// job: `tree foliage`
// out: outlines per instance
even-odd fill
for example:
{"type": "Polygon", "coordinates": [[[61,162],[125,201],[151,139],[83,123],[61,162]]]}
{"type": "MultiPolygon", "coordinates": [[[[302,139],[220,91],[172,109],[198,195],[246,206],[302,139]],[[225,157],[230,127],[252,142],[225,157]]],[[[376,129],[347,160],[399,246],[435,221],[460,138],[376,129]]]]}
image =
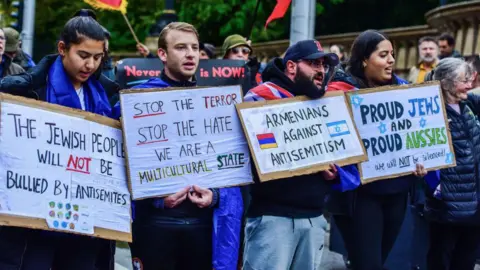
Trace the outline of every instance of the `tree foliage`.
{"type": "MultiPolygon", "coordinates": [[[[78,10],[84,8],[92,8],[81,0],[68,1],[62,0],[42,0],[37,2],[35,24],[35,46],[43,46],[39,50],[47,51],[51,51],[55,49],[55,44],[62,30],[64,25],[73,15],[78,10]]],[[[155,22],[155,18],[160,15],[163,8],[163,1],[147,0],[130,0],[127,15],[131,24],[140,40],[144,40],[148,32],[149,27],[155,22]]],[[[110,42],[111,50],[117,50],[130,51],[135,50],[135,42],[121,14],[115,11],[110,11],[96,10],[98,21],[111,32],[112,41],[110,42]]]]}
{"type": "MultiPolygon", "coordinates": [[[[179,20],[191,23],[198,29],[202,41],[212,43],[218,46],[222,44],[225,37],[236,33],[246,36],[250,34],[257,0],[177,0],[175,4],[179,20]]],[[[35,24],[35,37],[41,44],[39,50],[46,51],[53,51],[59,34],[62,30],[63,26],[76,11],[82,8],[91,8],[81,0],[68,1],[68,5],[64,0],[42,0],[37,2],[35,24]]],[[[288,38],[290,17],[289,11],[284,18],[272,22],[266,30],[264,27],[264,23],[276,4],[275,0],[261,0],[251,35],[252,42],[256,42],[288,38]]],[[[164,0],[129,0],[127,16],[140,40],[143,41],[148,34],[149,29],[156,21],[162,13],[164,6],[164,0]]],[[[116,51],[130,51],[135,50],[135,42],[120,13],[112,11],[96,11],[99,22],[112,33],[111,50],[116,51]]],[[[317,2],[317,11],[320,13],[324,11],[323,6],[317,2]]],[[[340,3],[344,0],[328,0],[334,4],[340,3]]]]}
{"type": "MultiPolygon", "coordinates": [[[[276,0],[261,0],[256,18],[253,14],[258,0],[175,0],[175,8],[180,20],[193,24],[198,30],[202,41],[211,43],[220,47],[225,37],[232,34],[240,34],[244,36],[248,36],[254,22],[250,37],[254,43],[288,38],[290,29],[290,8],[284,18],[274,21],[265,29],[264,24],[276,4],[276,0]]],[[[440,5],[438,0],[327,0],[317,0],[316,9],[316,35],[341,33],[364,30],[370,28],[380,29],[384,28],[425,24],[424,13],[440,5]]],[[[80,8],[91,8],[81,0],[37,0],[35,24],[35,41],[36,57],[44,55],[55,50],[55,44],[65,22],[80,8]]],[[[140,40],[144,41],[151,27],[161,15],[164,8],[164,0],[129,0],[127,16],[140,40]]],[[[96,11],[100,23],[106,27],[111,33],[112,39],[110,47],[112,51],[135,51],[135,42],[121,14],[113,11],[96,11]]],[[[0,0],[5,5],[12,1],[6,0],[0,0]]],[[[458,2],[461,0],[449,0],[448,3],[458,2]]]]}

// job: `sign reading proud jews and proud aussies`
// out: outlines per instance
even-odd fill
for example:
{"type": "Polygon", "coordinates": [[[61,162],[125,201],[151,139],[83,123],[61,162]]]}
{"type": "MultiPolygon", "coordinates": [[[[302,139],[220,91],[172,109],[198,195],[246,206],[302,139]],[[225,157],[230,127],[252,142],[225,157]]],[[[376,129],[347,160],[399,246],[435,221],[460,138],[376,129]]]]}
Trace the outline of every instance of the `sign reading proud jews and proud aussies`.
{"type": "Polygon", "coordinates": [[[348,93],[355,122],[368,154],[368,161],[361,163],[359,167],[363,183],[409,174],[413,172],[417,163],[422,164],[428,170],[433,170],[455,166],[455,160],[442,94],[438,83],[427,84],[367,89],[348,93]]]}
{"type": "Polygon", "coordinates": [[[131,230],[130,197],[125,169],[122,135],[119,122],[105,117],[82,111],[4,94],[0,94],[0,224],[49,230],[59,230],[71,233],[77,233],[115,240],[131,241],[131,230]]]}
{"type": "Polygon", "coordinates": [[[366,154],[352,120],[343,92],[329,92],[321,99],[311,100],[305,97],[298,97],[286,99],[269,101],[249,102],[236,105],[255,163],[260,180],[264,181],[283,178],[290,176],[313,173],[327,169],[332,162],[341,166],[357,163],[366,160],[366,154]]]}
{"type": "Polygon", "coordinates": [[[240,86],[225,86],[219,87],[172,89],[138,89],[122,91],[120,97],[121,103],[123,128],[125,139],[130,181],[133,199],[138,199],[161,196],[175,193],[188,186],[197,185],[204,188],[226,187],[247,184],[252,182],[249,152],[234,105],[242,102],[242,94],[240,86]]]}

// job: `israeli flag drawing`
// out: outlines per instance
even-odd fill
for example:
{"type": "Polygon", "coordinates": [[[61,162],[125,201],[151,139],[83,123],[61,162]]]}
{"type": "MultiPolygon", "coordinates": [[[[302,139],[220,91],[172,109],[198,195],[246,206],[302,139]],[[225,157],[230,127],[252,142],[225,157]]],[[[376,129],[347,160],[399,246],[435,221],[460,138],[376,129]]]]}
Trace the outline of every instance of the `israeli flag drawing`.
{"type": "Polygon", "coordinates": [[[336,137],[350,134],[350,133],[346,120],[340,120],[342,121],[331,122],[326,124],[327,127],[330,135],[332,137],[336,137]]]}

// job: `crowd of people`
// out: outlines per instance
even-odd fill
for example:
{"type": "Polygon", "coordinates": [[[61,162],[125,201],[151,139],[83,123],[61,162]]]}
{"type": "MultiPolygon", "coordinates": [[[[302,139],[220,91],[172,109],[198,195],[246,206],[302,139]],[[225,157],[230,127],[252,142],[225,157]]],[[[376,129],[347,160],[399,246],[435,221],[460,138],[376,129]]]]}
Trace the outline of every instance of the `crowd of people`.
{"type": "MultiPolygon", "coordinates": [[[[478,255],[480,240],[480,173],[478,168],[480,163],[480,98],[468,92],[478,86],[478,62],[466,62],[454,48],[454,38],[445,34],[438,38],[426,37],[419,40],[420,63],[411,69],[407,81],[394,73],[395,59],[393,45],[387,36],[379,31],[367,30],[355,39],[348,56],[343,46],[333,45],[327,53],[317,40],[304,40],[291,45],[282,57],[274,58],[264,66],[254,59],[251,42],[239,35],[228,36],[223,45],[221,58],[245,61],[258,76],[254,87],[245,91],[244,102],[282,99],[303,95],[313,99],[321,98],[327,91],[353,91],[365,88],[423,82],[430,80],[439,81],[446,108],[457,166],[429,172],[419,163],[410,175],[365,184],[348,191],[334,189],[336,183],[360,178],[355,164],[341,167],[331,164],[329,169],[318,173],[259,183],[255,167],[252,167],[255,184],[245,187],[214,188],[188,187],[168,197],[147,199],[134,202],[131,251],[133,269],[238,269],[320,269],[324,247],[326,220],[323,213],[328,212],[340,230],[353,270],[381,270],[397,238],[415,187],[421,182],[426,199],[419,204],[425,210],[430,230],[430,246],[427,258],[429,270],[472,270],[478,255]]],[[[37,65],[21,49],[18,32],[7,27],[0,31],[0,91],[7,93],[87,111],[116,119],[121,117],[120,104],[111,105],[110,98],[120,90],[114,76],[114,65],[108,56],[109,32],[97,22],[95,14],[89,10],[81,10],[65,24],[57,46],[57,53],[45,56],[37,65]]],[[[42,270],[113,269],[115,242],[98,238],[64,233],[3,226],[0,230],[0,269],[42,270]]],[[[134,88],[196,87],[195,75],[200,59],[215,58],[214,46],[202,42],[195,28],[186,22],[175,22],[166,26],[159,35],[157,55],[153,55],[145,45],[137,44],[137,51],[145,57],[159,57],[164,66],[161,75],[134,88]]]]}

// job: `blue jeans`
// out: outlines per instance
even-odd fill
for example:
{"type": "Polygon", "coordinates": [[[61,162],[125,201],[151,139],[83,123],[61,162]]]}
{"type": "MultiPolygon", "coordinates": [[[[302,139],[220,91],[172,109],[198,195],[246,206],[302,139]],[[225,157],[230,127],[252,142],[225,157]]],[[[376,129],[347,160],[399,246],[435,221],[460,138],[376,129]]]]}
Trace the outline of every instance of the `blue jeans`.
{"type": "Polygon", "coordinates": [[[281,270],[285,269],[300,270],[312,270],[319,269],[323,252],[325,233],[326,221],[323,216],[311,218],[294,218],[271,216],[263,216],[254,218],[248,218],[245,229],[245,240],[243,270],[255,270],[270,269],[281,270]]]}

